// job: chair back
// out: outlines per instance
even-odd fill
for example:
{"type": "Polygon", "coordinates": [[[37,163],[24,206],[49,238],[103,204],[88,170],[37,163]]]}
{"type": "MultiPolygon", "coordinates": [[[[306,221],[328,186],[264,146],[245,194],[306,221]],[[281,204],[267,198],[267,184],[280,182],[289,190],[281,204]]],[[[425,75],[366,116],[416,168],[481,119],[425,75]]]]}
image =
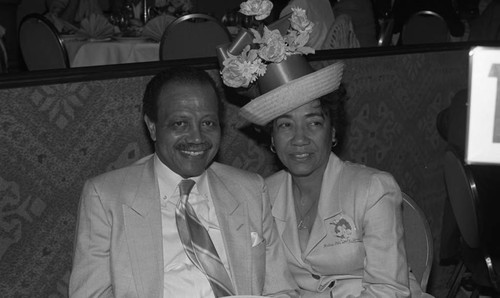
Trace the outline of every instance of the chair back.
{"type": "Polygon", "coordinates": [[[393,37],[395,20],[391,17],[392,18],[386,18],[382,20],[379,27],[378,42],[378,46],[388,46],[392,45],[392,41],[393,37]]]}
{"type": "Polygon", "coordinates": [[[223,24],[213,17],[203,14],[188,14],[177,19],[168,26],[162,36],[160,43],[160,60],[185,59],[207,57],[216,57],[216,47],[231,41],[231,36],[228,30],[223,24]]]}
{"type": "Polygon", "coordinates": [[[0,37],[0,73],[6,73],[8,70],[8,61],[6,48],[4,43],[2,39],[0,37]]]}
{"type": "Polygon", "coordinates": [[[446,150],[444,158],[444,170],[445,182],[451,206],[457,222],[462,237],[469,247],[474,248],[480,248],[480,235],[478,202],[479,198],[475,181],[469,168],[464,163],[457,153],[453,150],[446,150]]]}
{"type": "Polygon", "coordinates": [[[268,29],[272,31],[275,30],[279,30],[280,32],[283,36],[287,34],[288,30],[290,27],[291,26],[290,19],[292,12],[289,13],[281,17],[277,20],[268,25],[267,24],[268,29]]]}
{"type": "MultiPolygon", "coordinates": [[[[477,275],[480,276],[479,280],[474,280],[477,284],[493,287],[498,295],[500,292],[500,281],[498,263],[498,258],[491,256],[485,243],[481,233],[483,228],[480,218],[480,199],[476,183],[471,170],[468,166],[454,149],[449,149],[445,152],[444,161],[444,170],[445,182],[451,206],[461,235],[464,242],[472,249],[479,249],[481,252],[484,266],[474,266],[469,268],[472,272],[473,276],[477,275]],[[483,271],[482,267],[487,269],[487,281],[485,281],[481,273],[474,273],[483,271]]],[[[454,297],[460,284],[464,270],[456,274],[448,297],[454,297]]],[[[466,266],[470,263],[470,260],[463,260],[466,266]]]]}
{"type": "Polygon", "coordinates": [[[417,280],[420,284],[422,291],[426,291],[432,265],[433,259],[433,241],[430,227],[423,211],[409,195],[403,193],[403,224],[405,232],[405,246],[407,255],[408,263],[417,280]]]}
{"type": "Polygon", "coordinates": [[[56,69],[65,68],[69,68],[69,60],[67,52],[61,39],[55,27],[47,18],[40,14],[34,13],[24,17],[20,23],[19,30],[19,38],[20,48],[26,65],[29,70],[56,69]]]}
{"type": "Polygon", "coordinates": [[[415,44],[438,43],[450,41],[450,34],[448,26],[443,17],[435,12],[427,10],[414,13],[405,23],[401,31],[401,44],[405,45],[410,44],[415,44]]]}

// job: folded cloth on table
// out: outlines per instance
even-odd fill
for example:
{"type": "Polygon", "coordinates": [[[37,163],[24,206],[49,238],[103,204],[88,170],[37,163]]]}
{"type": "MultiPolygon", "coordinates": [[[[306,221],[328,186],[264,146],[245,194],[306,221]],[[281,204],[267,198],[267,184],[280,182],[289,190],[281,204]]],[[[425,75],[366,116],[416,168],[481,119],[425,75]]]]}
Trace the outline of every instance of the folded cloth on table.
{"type": "Polygon", "coordinates": [[[80,24],[81,28],[77,31],[77,35],[85,37],[89,39],[103,39],[110,38],[114,33],[114,28],[112,24],[102,15],[98,14],[92,14],[87,18],[83,19],[80,24]]]}
{"type": "Polygon", "coordinates": [[[151,39],[155,41],[160,41],[163,34],[165,30],[168,26],[170,24],[176,19],[175,17],[170,15],[163,14],[161,15],[156,17],[152,19],[147,22],[142,33],[143,36],[151,39]]]}
{"type": "Polygon", "coordinates": [[[48,12],[44,15],[48,20],[52,22],[52,23],[56,28],[59,33],[66,34],[71,34],[76,32],[80,29],[79,28],[69,22],[64,20],[65,19],[59,18],[56,14],[48,12]]]}

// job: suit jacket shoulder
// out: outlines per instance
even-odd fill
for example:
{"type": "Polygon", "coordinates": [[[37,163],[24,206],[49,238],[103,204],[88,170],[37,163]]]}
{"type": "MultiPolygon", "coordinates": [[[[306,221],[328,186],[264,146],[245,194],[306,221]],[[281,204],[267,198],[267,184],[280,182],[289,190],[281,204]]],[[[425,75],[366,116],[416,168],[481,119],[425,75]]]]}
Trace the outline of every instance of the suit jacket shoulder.
{"type": "Polygon", "coordinates": [[[242,188],[253,191],[256,189],[262,189],[263,184],[264,180],[259,174],[251,172],[231,166],[215,162],[208,168],[214,171],[214,172],[229,189],[242,188]]]}
{"type": "Polygon", "coordinates": [[[128,193],[136,193],[141,181],[148,181],[146,182],[155,185],[153,167],[153,155],[149,155],[142,158],[130,165],[101,174],[91,178],[86,181],[86,186],[92,185],[99,190],[102,199],[106,201],[104,204],[113,202],[119,200],[123,200],[123,198],[131,198],[122,196],[119,194],[128,193]]]}

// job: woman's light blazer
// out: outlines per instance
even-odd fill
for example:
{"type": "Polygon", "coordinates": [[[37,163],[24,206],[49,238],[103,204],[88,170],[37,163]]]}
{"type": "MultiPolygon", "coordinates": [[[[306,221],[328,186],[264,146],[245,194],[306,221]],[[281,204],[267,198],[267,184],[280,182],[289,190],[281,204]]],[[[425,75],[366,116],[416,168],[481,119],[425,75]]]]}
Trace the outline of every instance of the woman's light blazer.
{"type": "Polygon", "coordinates": [[[292,274],[301,288],[303,296],[326,297],[410,297],[409,275],[404,242],[402,219],[402,198],[400,189],[394,178],[388,173],[361,165],[342,161],[333,152],[330,156],[323,178],[317,216],[304,253],[300,250],[298,234],[292,194],[292,176],[286,171],[280,171],[266,179],[272,204],[272,213],[275,219],[279,233],[285,247],[285,252],[292,274]]]}

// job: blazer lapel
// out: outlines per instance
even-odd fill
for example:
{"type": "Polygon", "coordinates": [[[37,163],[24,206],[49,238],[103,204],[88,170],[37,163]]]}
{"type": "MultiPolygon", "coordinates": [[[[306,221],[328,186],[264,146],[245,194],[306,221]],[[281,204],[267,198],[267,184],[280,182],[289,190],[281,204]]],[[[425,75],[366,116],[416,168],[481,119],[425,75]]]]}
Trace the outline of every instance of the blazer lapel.
{"type": "Polygon", "coordinates": [[[343,168],[343,165],[339,159],[331,153],[329,159],[323,178],[318,206],[318,215],[315,220],[304,254],[305,259],[311,252],[326,236],[330,221],[330,219],[341,212],[340,198],[339,195],[341,185],[332,182],[338,181],[337,176],[338,178],[343,168]]]}
{"type": "Polygon", "coordinates": [[[137,191],[130,195],[131,201],[122,206],[124,217],[125,230],[130,253],[131,257],[132,269],[138,292],[140,297],[161,297],[163,282],[163,260],[161,210],[157,180],[154,173],[153,157],[144,166],[140,181],[138,181],[137,176],[128,178],[128,182],[132,189],[137,191]]]}
{"type": "Polygon", "coordinates": [[[251,259],[245,256],[251,256],[250,249],[251,245],[249,236],[251,232],[247,223],[248,215],[248,211],[246,205],[237,199],[237,190],[231,190],[232,186],[225,184],[210,167],[207,172],[210,190],[224,243],[234,286],[237,293],[251,293],[251,259]]]}
{"type": "Polygon", "coordinates": [[[302,259],[298,235],[296,227],[295,209],[293,205],[293,199],[291,191],[291,177],[288,173],[282,176],[284,179],[278,183],[279,187],[274,203],[272,207],[272,212],[278,231],[281,235],[285,248],[289,250],[296,260],[298,264],[305,265],[302,259]]]}

